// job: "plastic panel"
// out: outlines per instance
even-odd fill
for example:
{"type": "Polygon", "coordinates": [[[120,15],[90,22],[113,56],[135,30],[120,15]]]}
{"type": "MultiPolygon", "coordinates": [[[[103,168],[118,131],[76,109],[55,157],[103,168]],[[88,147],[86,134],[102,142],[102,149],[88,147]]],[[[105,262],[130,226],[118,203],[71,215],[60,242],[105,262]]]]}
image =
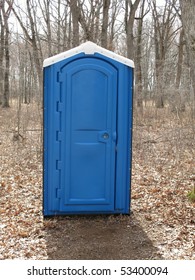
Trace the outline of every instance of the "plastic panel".
{"type": "Polygon", "coordinates": [[[128,214],[130,210],[130,189],[132,130],[132,109],[133,87],[133,68],[98,53],[87,55],[81,53],[75,56],[65,59],[44,68],[44,184],[43,189],[44,195],[43,216],[61,214],[82,214],[119,213],[128,214]]]}

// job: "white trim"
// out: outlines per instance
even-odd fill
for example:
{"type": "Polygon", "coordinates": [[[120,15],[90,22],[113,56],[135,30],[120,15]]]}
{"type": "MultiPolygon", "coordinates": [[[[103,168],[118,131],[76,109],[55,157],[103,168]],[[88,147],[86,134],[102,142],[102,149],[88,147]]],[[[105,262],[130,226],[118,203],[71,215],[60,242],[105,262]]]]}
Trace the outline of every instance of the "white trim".
{"type": "Polygon", "coordinates": [[[80,53],[90,54],[99,53],[112,59],[117,61],[121,63],[129,66],[133,68],[134,68],[134,62],[131,60],[127,58],[117,54],[113,52],[101,47],[92,42],[88,41],[89,42],[84,43],[79,46],[64,52],[48,58],[44,60],[43,65],[43,67],[46,67],[55,63],[63,60],[73,56],[80,53]]]}

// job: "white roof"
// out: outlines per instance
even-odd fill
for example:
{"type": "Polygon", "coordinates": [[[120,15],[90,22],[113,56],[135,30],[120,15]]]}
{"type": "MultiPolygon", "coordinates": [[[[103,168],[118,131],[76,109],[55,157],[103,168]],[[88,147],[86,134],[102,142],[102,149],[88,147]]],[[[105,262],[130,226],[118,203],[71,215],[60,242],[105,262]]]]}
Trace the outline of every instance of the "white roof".
{"type": "Polygon", "coordinates": [[[82,53],[88,54],[90,55],[95,53],[99,53],[112,59],[117,61],[121,63],[129,66],[133,68],[134,68],[134,62],[131,60],[127,58],[117,54],[113,52],[101,47],[92,42],[88,41],[89,42],[84,43],[77,47],[73,48],[69,50],[56,55],[48,58],[44,60],[43,65],[43,67],[46,67],[55,63],[63,60],[73,56],[77,54],[82,53]]]}

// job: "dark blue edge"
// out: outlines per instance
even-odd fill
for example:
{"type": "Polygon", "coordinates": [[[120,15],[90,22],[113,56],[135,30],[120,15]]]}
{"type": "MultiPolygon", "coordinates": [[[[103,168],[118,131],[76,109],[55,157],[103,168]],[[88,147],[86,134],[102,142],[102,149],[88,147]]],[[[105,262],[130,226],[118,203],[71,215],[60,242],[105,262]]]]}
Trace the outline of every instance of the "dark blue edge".
{"type": "Polygon", "coordinates": [[[128,110],[130,110],[129,119],[129,137],[128,135],[129,143],[129,161],[128,159],[129,165],[129,215],[131,212],[131,197],[132,179],[132,163],[133,155],[132,157],[133,139],[133,113],[134,91],[134,72],[133,68],[131,68],[131,72],[130,77],[129,76],[131,89],[129,96],[129,105],[132,107],[128,110]]]}
{"type": "Polygon", "coordinates": [[[47,126],[48,122],[47,113],[48,106],[47,97],[47,86],[46,77],[48,80],[49,72],[49,67],[45,68],[43,68],[43,146],[42,165],[42,174],[42,208],[43,216],[47,215],[48,211],[48,206],[46,197],[48,197],[48,193],[46,185],[47,185],[47,177],[48,169],[46,165],[47,165],[48,160],[47,155],[47,151],[47,126]],[[48,74],[45,73],[48,72],[48,74]]]}

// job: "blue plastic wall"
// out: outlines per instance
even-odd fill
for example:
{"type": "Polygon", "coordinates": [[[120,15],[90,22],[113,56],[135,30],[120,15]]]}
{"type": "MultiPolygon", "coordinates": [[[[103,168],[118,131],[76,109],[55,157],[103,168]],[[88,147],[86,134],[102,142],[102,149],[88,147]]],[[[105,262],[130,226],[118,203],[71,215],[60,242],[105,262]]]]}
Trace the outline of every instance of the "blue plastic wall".
{"type": "Polygon", "coordinates": [[[56,63],[44,68],[44,151],[43,212],[44,216],[52,215],[71,214],[112,214],[116,213],[129,214],[130,210],[130,195],[132,131],[132,109],[133,87],[133,68],[99,54],[87,55],[81,53],[72,57],[56,63]]]}

